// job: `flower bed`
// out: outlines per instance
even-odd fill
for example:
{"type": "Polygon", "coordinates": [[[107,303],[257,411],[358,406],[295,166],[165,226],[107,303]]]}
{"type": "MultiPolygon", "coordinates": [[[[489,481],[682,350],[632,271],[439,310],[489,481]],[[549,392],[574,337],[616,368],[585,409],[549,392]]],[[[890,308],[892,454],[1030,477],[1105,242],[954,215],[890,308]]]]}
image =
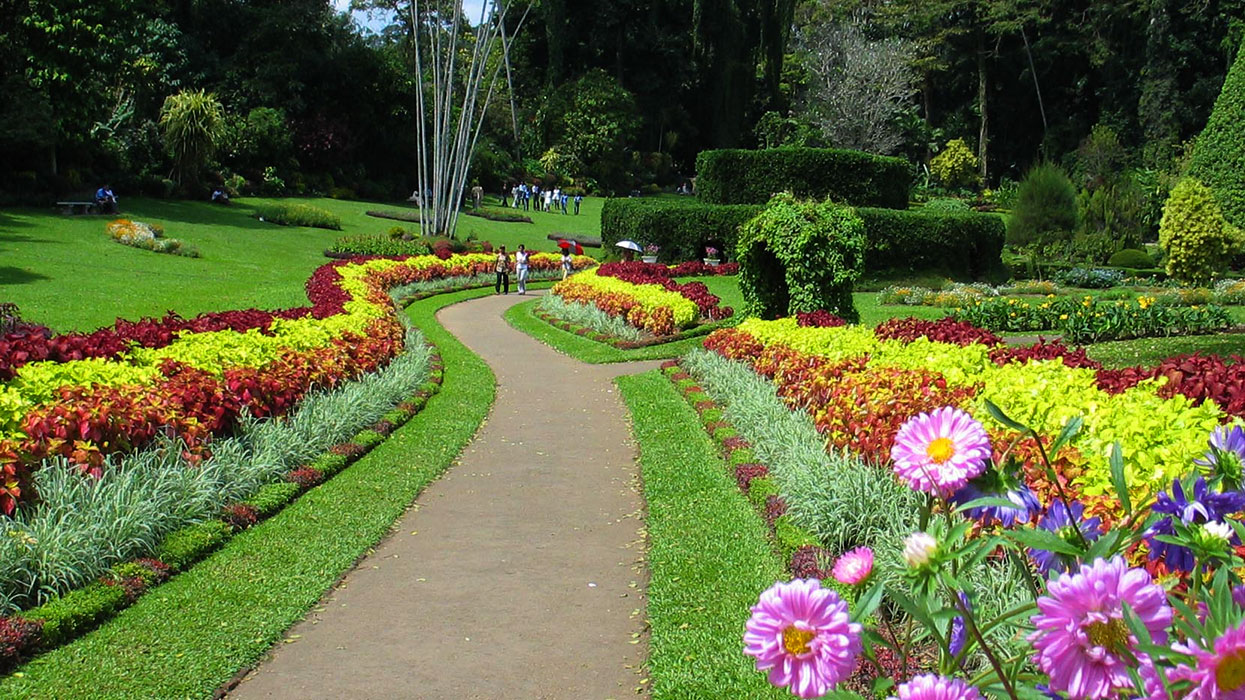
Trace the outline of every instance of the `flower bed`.
{"type": "Polygon", "coordinates": [[[1182,307],[1156,304],[1152,297],[1141,297],[1135,300],[1104,301],[1087,296],[1081,299],[1049,297],[1040,302],[1014,298],[982,299],[956,309],[950,314],[955,318],[995,332],[1034,331],[1058,331],[1070,343],[1089,343],[1109,340],[1217,332],[1233,325],[1226,310],[1215,305],[1182,307]]]}
{"type": "MultiPolygon", "coordinates": [[[[20,504],[34,498],[29,477],[42,459],[57,456],[66,458],[88,473],[100,474],[108,454],[129,452],[166,431],[183,440],[193,456],[210,455],[210,437],[230,430],[244,411],[258,417],[286,414],[310,390],[331,386],[381,367],[402,348],[402,330],[386,288],[447,277],[469,277],[490,272],[495,257],[485,254],[468,254],[444,259],[434,256],[332,263],[319,268],[306,283],[312,307],[274,312],[253,310],[206,315],[187,320],[175,316],[132,323],[120,321],[112,328],[91,333],[54,336],[38,333],[15,333],[0,339],[0,375],[7,379],[0,390],[0,511],[11,515],[20,504]]],[[[551,268],[561,263],[557,255],[534,254],[533,266],[551,268]]],[[[591,263],[589,257],[575,260],[581,267],[591,263]]]]}
{"type": "MultiPolygon", "coordinates": [[[[1140,493],[1161,488],[1183,473],[1186,464],[1206,450],[1206,435],[1240,409],[1239,401],[1226,391],[1206,392],[1205,383],[1185,374],[1174,380],[1158,370],[1133,369],[1128,377],[1080,365],[1076,351],[1045,343],[1023,349],[996,347],[969,339],[961,344],[931,341],[925,335],[898,335],[892,340],[857,325],[834,328],[801,327],[794,318],[768,322],[750,319],[736,328],[717,330],[706,339],[706,347],[728,358],[743,361],[776,383],[780,395],[791,407],[807,411],[833,447],[852,449],[878,465],[887,462],[897,427],[913,415],[949,405],[981,414],[987,400],[1000,407],[1006,414],[1046,435],[1054,435],[1074,416],[1084,416],[1085,427],[1065,457],[1069,481],[1104,510],[1111,510],[1109,452],[1114,442],[1120,442],[1130,488],[1140,493]]],[[[1188,358],[1183,364],[1206,365],[1203,376],[1226,375],[1239,387],[1243,370],[1214,360],[1188,358]]],[[[1006,428],[993,431],[996,445],[1008,445],[1012,436],[1006,428]]],[[[1048,497],[1057,484],[1039,483],[1038,488],[1048,497]]]]}
{"type": "Polygon", "coordinates": [[[672,279],[672,268],[659,264],[633,263],[610,263],[567,279],[554,286],[553,293],[566,301],[592,305],[609,315],[623,318],[634,327],[656,336],[669,336],[702,320],[720,320],[733,316],[733,308],[719,306],[720,299],[709,292],[706,286],[701,282],[678,283],[672,279]]]}

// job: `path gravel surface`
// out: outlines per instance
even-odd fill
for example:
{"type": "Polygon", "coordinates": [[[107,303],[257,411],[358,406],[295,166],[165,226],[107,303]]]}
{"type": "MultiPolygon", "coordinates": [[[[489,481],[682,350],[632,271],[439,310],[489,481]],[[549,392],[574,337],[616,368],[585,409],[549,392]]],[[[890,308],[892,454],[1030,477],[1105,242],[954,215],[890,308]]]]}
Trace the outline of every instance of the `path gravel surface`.
{"type": "Polygon", "coordinates": [[[320,606],[287,633],[287,639],[230,693],[230,698],[632,698],[641,684],[640,667],[645,658],[642,505],[627,414],[613,381],[615,376],[654,369],[656,362],[592,366],[563,355],[510,327],[501,317],[507,307],[532,297],[512,295],[489,297],[448,307],[438,314],[442,324],[488,363],[498,377],[497,399],[490,416],[454,467],[424,492],[383,543],[325,597],[320,606]]]}

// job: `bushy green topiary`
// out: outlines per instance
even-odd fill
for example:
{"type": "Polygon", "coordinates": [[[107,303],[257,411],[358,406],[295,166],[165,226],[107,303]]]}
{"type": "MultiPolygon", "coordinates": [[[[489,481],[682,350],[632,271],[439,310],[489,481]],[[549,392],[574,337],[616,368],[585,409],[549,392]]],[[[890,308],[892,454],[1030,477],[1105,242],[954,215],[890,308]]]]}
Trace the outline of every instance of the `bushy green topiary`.
{"type": "Polygon", "coordinates": [[[1121,250],[1112,255],[1107,263],[1111,266],[1138,269],[1149,269],[1154,267],[1155,263],[1153,259],[1149,254],[1142,250],[1129,248],[1121,250]]]}
{"type": "Polygon", "coordinates": [[[1240,248],[1242,232],[1227,222],[1211,190],[1197,179],[1190,177],[1181,180],[1174,188],[1166,205],[1160,225],[1160,243],[1166,252],[1166,272],[1174,278],[1188,284],[1205,285],[1224,268],[1230,256],[1240,248]]]}
{"type": "Polygon", "coordinates": [[[926,214],[960,214],[971,213],[973,210],[971,206],[962,200],[953,198],[936,198],[930,200],[920,207],[919,211],[926,214]]]}
{"type": "Polygon", "coordinates": [[[1212,190],[1226,220],[1237,227],[1245,227],[1245,50],[1238,50],[1236,58],[1226,77],[1221,91],[1205,128],[1197,140],[1193,152],[1189,175],[1198,179],[1212,190]]]}
{"type": "Polygon", "coordinates": [[[848,150],[805,148],[779,148],[756,150],[727,149],[702,151],[697,158],[697,193],[704,202],[719,204],[764,204],[777,192],[789,191],[802,198],[826,198],[856,206],[871,206],[903,209],[907,207],[911,182],[911,166],[903,159],[848,150]]]}
{"type": "Polygon", "coordinates": [[[1076,188],[1066,174],[1057,166],[1050,164],[1040,164],[1031,169],[1020,184],[1016,203],[1007,226],[1007,242],[1018,245],[1024,245],[1068,238],[1077,227],[1078,215],[1076,188]]]}
{"type": "Polygon", "coordinates": [[[855,210],[828,202],[798,202],[790,193],[775,196],[765,210],[742,226],[736,252],[740,266],[739,283],[749,314],[768,319],[823,309],[853,323],[860,319],[852,298],[853,287],[864,268],[865,227],[855,210]]]}
{"type": "Polygon", "coordinates": [[[931,175],[945,186],[954,188],[975,186],[979,181],[978,169],[979,161],[963,139],[955,139],[948,142],[943,150],[932,159],[929,165],[931,175]]]}
{"type": "Polygon", "coordinates": [[[49,647],[54,647],[74,638],[112,616],[127,604],[125,589],[121,586],[92,583],[82,588],[71,591],[43,605],[23,613],[23,618],[43,621],[43,643],[49,647]]]}

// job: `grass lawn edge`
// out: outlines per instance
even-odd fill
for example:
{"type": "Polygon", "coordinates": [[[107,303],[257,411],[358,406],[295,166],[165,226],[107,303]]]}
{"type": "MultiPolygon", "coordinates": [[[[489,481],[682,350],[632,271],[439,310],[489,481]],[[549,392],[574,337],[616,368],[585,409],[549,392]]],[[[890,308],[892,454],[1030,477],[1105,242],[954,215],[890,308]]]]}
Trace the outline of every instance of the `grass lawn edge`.
{"type": "Polygon", "coordinates": [[[729,697],[740,698],[779,698],[788,694],[771,686],[742,653],[742,636],[745,622],[760,592],[786,577],[783,564],[773,550],[765,524],[737,488],[695,414],[665,376],[656,370],[615,380],[631,414],[633,434],[639,447],[641,472],[647,515],[649,582],[650,657],[647,664],[653,698],[729,697]]]}
{"type": "Polygon", "coordinates": [[[208,697],[263,656],[356,562],[384,537],[422,490],[445,471],[476,432],[494,402],[495,378],[490,368],[437,323],[434,313],[445,306],[488,294],[484,289],[438,296],[412,304],[406,312],[440,353],[446,370],[442,389],[417,415],[366,456],[260,525],[237,535],[214,554],[136,602],[111,621],[75,641],[32,660],[0,682],[0,697],[208,697]]]}

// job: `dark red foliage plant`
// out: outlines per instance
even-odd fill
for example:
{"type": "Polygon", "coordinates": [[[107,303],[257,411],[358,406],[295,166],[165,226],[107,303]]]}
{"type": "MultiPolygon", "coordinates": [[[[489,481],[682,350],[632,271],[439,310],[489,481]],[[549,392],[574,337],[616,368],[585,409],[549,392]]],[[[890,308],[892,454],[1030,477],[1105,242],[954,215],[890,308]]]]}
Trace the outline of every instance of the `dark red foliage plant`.
{"type": "Polygon", "coordinates": [[[990,358],[997,365],[1045,360],[1060,359],[1066,367],[1075,368],[1102,369],[1102,364],[1088,357],[1084,347],[1069,348],[1059,340],[1052,341],[1040,340],[1032,345],[1004,345],[996,347],[990,351],[990,358]]]}
{"type": "Polygon", "coordinates": [[[796,314],[798,325],[804,327],[837,327],[846,325],[846,321],[838,316],[826,310],[817,310],[810,312],[798,312],[796,314]]]}
{"type": "Polygon", "coordinates": [[[736,466],[735,473],[735,477],[740,490],[746,493],[749,489],[753,479],[767,476],[770,472],[765,465],[756,463],[743,463],[736,466]]]}
{"type": "Polygon", "coordinates": [[[230,505],[225,507],[222,512],[222,519],[227,523],[235,530],[240,530],[248,528],[254,525],[258,522],[258,513],[254,507],[248,504],[239,503],[230,505]]]}
{"type": "Polygon", "coordinates": [[[12,668],[32,652],[41,640],[43,620],[29,620],[15,616],[0,618],[0,671],[6,671],[12,668]]]}
{"type": "Polygon", "coordinates": [[[304,489],[310,488],[320,483],[324,477],[323,473],[316,469],[309,467],[301,467],[291,471],[285,475],[286,481],[297,484],[304,489]]]}
{"type": "Polygon", "coordinates": [[[830,551],[822,547],[814,545],[803,545],[794,552],[789,563],[789,569],[794,578],[809,578],[824,579],[830,577],[833,567],[834,557],[830,551]]]}
{"type": "Polygon", "coordinates": [[[966,346],[973,343],[977,343],[993,347],[1003,343],[1001,338],[987,330],[979,328],[965,321],[957,321],[947,317],[936,321],[913,318],[889,319],[878,326],[874,332],[876,337],[881,340],[902,340],[911,341],[922,337],[932,341],[966,346]]]}

